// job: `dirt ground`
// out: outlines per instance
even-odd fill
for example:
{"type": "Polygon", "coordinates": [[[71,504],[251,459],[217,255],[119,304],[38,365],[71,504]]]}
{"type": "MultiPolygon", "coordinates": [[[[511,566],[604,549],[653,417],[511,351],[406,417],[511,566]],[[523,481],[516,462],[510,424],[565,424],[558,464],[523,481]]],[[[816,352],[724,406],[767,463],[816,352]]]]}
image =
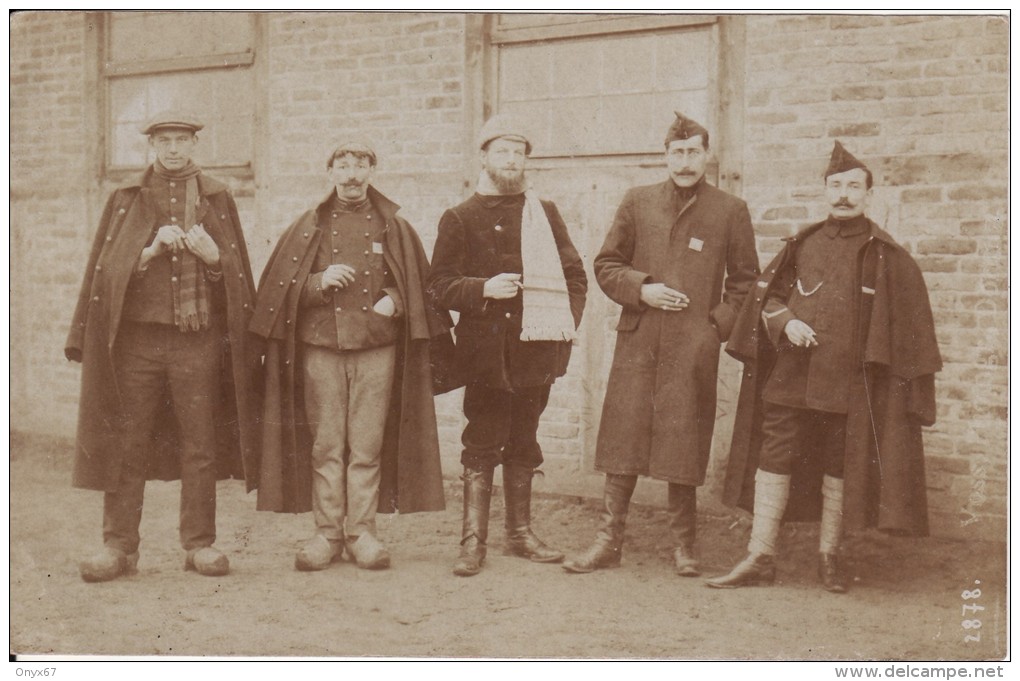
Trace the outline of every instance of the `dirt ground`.
{"type": "MultiPolygon", "coordinates": [[[[104,584],[86,584],[78,577],[77,560],[101,545],[101,495],[70,488],[70,443],[12,436],[10,470],[10,649],[16,653],[79,655],[342,657],[751,659],[756,660],[977,660],[1005,658],[1008,646],[1005,544],[892,538],[869,533],[849,538],[845,551],[854,585],[846,596],[822,591],[815,576],[816,525],[787,526],[776,586],[717,591],[671,573],[664,511],[636,506],[630,515],[622,568],[585,575],[569,575],[558,566],[536,564],[502,554],[502,500],[498,489],[493,503],[489,559],[483,572],[474,578],[456,578],[450,571],[458,547],[461,496],[452,480],[447,487],[447,512],[380,518],[380,535],[393,554],[393,568],[371,573],[344,562],[320,573],[299,573],[292,568],[297,545],[312,534],[311,516],[258,513],[238,480],[219,483],[218,547],[230,554],[232,573],[221,579],[184,572],[176,535],[179,484],[148,484],[138,574],[104,584]],[[977,604],[985,610],[963,614],[965,604],[977,604]],[[980,634],[980,642],[964,642],[966,634],[980,634]]],[[[593,499],[540,495],[534,504],[535,530],[549,543],[569,552],[584,549],[596,530],[597,505],[593,499]]],[[[722,573],[742,557],[749,525],[732,517],[699,517],[699,549],[706,575],[722,573]]]]}

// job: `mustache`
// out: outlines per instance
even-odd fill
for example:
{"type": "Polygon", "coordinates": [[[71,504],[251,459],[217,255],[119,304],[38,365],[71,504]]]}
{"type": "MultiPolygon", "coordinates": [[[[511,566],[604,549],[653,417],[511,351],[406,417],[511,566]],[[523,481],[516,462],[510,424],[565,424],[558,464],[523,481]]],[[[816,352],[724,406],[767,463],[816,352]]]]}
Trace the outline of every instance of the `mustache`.
{"type": "Polygon", "coordinates": [[[832,206],[837,207],[842,207],[851,208],[856,207],[852,203],[845,199],[841,199],[832,206]]]}

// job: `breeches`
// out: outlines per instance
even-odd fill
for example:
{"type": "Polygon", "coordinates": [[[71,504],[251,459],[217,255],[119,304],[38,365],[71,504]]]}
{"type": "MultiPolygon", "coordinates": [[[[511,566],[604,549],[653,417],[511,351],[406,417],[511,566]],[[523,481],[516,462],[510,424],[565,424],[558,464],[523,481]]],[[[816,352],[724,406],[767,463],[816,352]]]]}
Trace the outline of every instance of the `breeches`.
{"type": "Polygon", "coordinates": [[[336,351],[305,344],[304,351],[304,371],[306,411],[314,441],[312,449],[312,496],[313,514],[318,533],[333,541],[366,533],[375,535],[375,521],[379,498],[381,453],[394,377],[396,350],[395,345],[363,350],[336,351]]]}
{"type": "Polygon", "coordinates": [[[845,455],[847,415],[843,414],[791,407],[765,401],[763,419],[763,441],[759,459],[759,468],[768,472],[783,475],[790,475],[798,461],[815,456],[824,457],[824,474],[842,479],[845,455]]]}
{"type": "Polygon", "coordinates": [[[152,434],[160,410],[168,407],[163,398],[169,389],[173,411],[179,425],[181,481],[179,541],[186,550],[213,545],[215,540],[216,486],[216,439],[214,415],[221,388],[221,361],[224,330],[219,325],[197,332],[182,332],[170,325],[143,323],[123,323],[114,350],[114,363],[122,407],[122,431],[123,463],[116,491],[104,495],[104,544],[128,553],[136,552],[140,540],[139,531],[152,434]]]}
{"type": "Polygon", "coordinates": [[[464,394],[464,413],[468,423],[462,435],[463,450],[461,461],[463,466],[475,469],[493,468],[500,464],[510,464],[535,469],[543,463],[543,456],[536,438],[539,420],[548,402],[551,385],[530,386],[504,390],[469,384],[464,394]]]}

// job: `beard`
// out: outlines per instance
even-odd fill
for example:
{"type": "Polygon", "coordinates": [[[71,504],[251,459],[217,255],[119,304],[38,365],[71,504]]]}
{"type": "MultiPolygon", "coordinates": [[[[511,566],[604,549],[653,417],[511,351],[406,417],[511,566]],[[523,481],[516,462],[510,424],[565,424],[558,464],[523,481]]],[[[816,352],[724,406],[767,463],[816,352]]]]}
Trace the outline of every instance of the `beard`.
{"type": "Polygon", "coordinates": [[[515,194],[524,192],[526,188],[525,173],[523,169],[495,169],[486,167],[485,172],[499,191],[504,194],[515,194]]]}

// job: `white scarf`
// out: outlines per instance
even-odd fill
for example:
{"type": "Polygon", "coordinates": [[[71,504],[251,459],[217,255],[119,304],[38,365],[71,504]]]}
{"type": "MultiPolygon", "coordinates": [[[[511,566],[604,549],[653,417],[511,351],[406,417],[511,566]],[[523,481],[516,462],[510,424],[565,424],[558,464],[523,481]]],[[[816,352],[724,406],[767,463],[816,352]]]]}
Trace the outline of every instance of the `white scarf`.
{"type": "MultiPolygon", "coordinates": [[[[574,341],[577,337],[563,267],[550,223],[537,193],[529,187],[526,191],[521,223],[521,248],[523,267],[523,318],[520,339],[524,341],[574,341]]],[[[500,193],[483,169],[477,189],[480,194],[495,195],[500,193]]]]}

